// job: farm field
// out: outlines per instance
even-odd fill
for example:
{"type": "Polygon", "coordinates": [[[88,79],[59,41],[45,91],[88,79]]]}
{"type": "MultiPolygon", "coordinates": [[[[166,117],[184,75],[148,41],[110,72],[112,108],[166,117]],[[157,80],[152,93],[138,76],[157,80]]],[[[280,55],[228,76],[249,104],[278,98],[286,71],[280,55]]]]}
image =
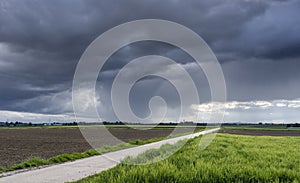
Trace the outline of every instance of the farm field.
{"type": "Polygon", "coordinates": [[[287,128],[286,126],[262,125],[263,126],[255,125],[242,125],[240,126],[225,126],[218,132],[220,133],[235,134],[240,135],[245,135],[264,136],[300,136],[300,128],[287,128]]]}
{"type": "Polygon", "coordinates": [[[300,182],[300,137],[290,136],[281,137],[261,136],[234,135],[230,134],[218,134],[210,146],[204,150],[199,150],[199,142],[201,137],[189,140],[185,146],[169,158],[152,164],[144,165],[127,165],[126,162],[133,163],[148,163],[155,159],[160,158],[164,152],[170,150],[180,143],[173,145],[166,145],[157,150],[151,150],[134,158],[127,158],[124,162],[113,168],[96,175],[86,178],[78,182],[82,183],[107,182],[184,182],[295,182],[300,182]]]}
{"type": "Polygon", "coordinates": [[[262,129],[264,130],[258,129],[260,130],[254,129],[222,129],[218,132],[220,133],[235,134],[240,135],[244,135],[261,136],[300,136],[300,130],[271,130],[262,129]]]}
{"type": "MultiPolygon", "coordinates": [[[[0,166],[7,167],[23,162],[25,160],[35,157],[46,159],[57,155],[78,152],[83,152],[92,148],[91,147],[82,135],[78,127],[67,128],[63,127],[57,127],[55,128],[0,128],[0,166]]],[[[126,142],[136,139],[144,140],[168,136],[172,132],[173,128],[156,128],[152,130],[137,130],[125,128],[109,128],[109,130],[113,135],[126,142]]],[[[97,147],[101,147],[109,145],[115,145],[120,142],[114,141],[111,139],[103,137],[100,142],[97,142],[97,147]]],[[[91,130],[97,130],[97,132],[101,134],[102,127],[97,128],[91,128],[91,130]]],[[[180,133],[184,133],[187,131],[186,127],[179,130],[180,133]]]]}
{"type": "Polygon", "coordinates": [[[222,129],[231,130],[272,130],[272,131],[276,130],[283,131],[289,131],[300,130],[300,128],[298,127],[288,127],[285,125],[224,125],[223,124],[222,129]]]}

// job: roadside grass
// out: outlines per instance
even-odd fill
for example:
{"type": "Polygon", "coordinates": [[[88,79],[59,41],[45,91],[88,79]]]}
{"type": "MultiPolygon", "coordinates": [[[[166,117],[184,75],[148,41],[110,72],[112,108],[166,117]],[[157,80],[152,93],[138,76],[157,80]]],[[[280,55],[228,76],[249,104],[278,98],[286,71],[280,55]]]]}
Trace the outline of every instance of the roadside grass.
{"type": "MultiPolygon", "coordinates": [[[[106,153],[120,150],[137,146],[151,143],[160,141],[165,139],[172,138],[189,134],[190,133],[182,133],[180,134],[174,135],[167,137],[162,137],[154,138],[146,140],[134,139],[131,140],[127,143],[121,143],[116,145],[108,146],[104,146],[100,148],[96,149],[91,149],[81,153],[77,152],[70,154],[63,154],[52,157],[48,159],[45,159],[37,157],[33,157],[28,159],[21,163],[13,165],[9,167],[0,166],[0,173],[17,170],[47,165],[62,163],[75,160],[89,157],[106,153]]],[[[195,128],[195,133],[203,130],[205,128],[195,128]]]]}
{"type": "Polygon", "coordinates": [[[199,144],[201,137],[190,139],[184,147],[168,158],[158,162],[146,165],[127,165],[134,163],[150,163],[155,160],[163,158],[166,154],[162,152],[168,152],[180,145],[181,141],[174,145],[165,145],[158,149],[150,150],[134,158],[130,157],[125,159],[122,163],[111,169],[78,181],[80,183],[108,182],[113,183],[126,182],[146,182],[144,183],[154,182],[158,183],[163,182],[175,182],[179,183],[188,182],[291,182],[295,183],[300,182],[300,137],[279,137],[218,134],[210,146],[204,150],[199,150],[199,144]]]}
{"type": "MultiPolygon", "coordinates": [[[[138,139],[131,140],[127,143],[134,145],[143,145],[151,143],[156,142],[163,140],[177,137],[187,135],[192,133],[188,132],[185,132],[187,133],[182,133],[175,135],[171,135],[168,137],[162,137],[154,138],[146,140],[142,140],[138,139]]],[[[204,130],[206,128],[202,127],[197,127],[196,129],[195,127],[194,133],[200,132],[204,130]]]]}

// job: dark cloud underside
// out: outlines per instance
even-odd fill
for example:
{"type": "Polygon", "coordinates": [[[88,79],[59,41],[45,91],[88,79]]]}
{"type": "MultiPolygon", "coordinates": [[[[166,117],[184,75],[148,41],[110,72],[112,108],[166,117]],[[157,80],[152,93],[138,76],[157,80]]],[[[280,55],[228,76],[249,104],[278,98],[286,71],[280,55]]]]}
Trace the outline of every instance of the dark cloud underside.
{"type": "MultiPolygon", "coordinates": [[[[61,1],[31,0],[26,1],[2,0],[0,4],[0,110],[21,111],[50,114],[56,114],[72,112],[71,99],[71,91],[72,81],[76,66],[80,57],[88,45],[103,32],[119,24],[138,19],[151,18],[163,19],[177,22],[190,28],[201,36],[213,50],[221,63],[227,84],[228,94],[228,99],[241,101],[256,100],[294,99],[299,98],[300,84],[299,62],[300,54],[300,1],[295,0],[287,1],[268,1],[222,0],[200,1],[196,0],[184,1],[167,0],[163,1],[156,0],[152,1],[78,0],[61,1]]],[[[181,50],[171,45],[154,42],[144,42],[126,46],[114,54],[109,60],[103,69],[99,77],[98,88],[105,88],[102,93],[103,103],[110,105],[109,94],[111,83],[119,69],[134,58],[151,54],[158,54],[172,58],[187,68],[195,81],[202,101],[209,101],[210,97],[209,90],[206,79],[201,70],[189,67],[193,60],[181,50]]],[[[135,89],[145,94],[145,99],[153,95],[152,87],[157,84],[157,78],[150,78],[148,84],[135,89]]],[[[145,101],[140,98],[144,97],[137,94],[137,98],[133,103],[137,110],[141,108],[140,115],[144,115],[148,112],[143,106],[145,101]]],[[[169,96],[168,102],[176,106],[179,102],[171,101],[176,99],[176,94],[169,96]]],[[[111,110],[109,105],[106,110],[111,110]]]]}

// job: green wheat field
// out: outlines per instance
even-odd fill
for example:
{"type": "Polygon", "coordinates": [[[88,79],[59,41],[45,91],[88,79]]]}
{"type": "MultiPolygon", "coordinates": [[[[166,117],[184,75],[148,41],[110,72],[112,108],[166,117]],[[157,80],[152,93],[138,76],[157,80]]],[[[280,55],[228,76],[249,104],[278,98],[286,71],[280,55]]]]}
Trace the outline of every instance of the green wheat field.
{"type": "Polygon", "coordinates": [[[188,140],[184,147],[166,159],[153,163],[152,162],[165,157],[166,152],[170,152],[185,142],[181,141],[174,145],[165,145],[156,150],[150,150],[134,158],[127,158],[120,164],[114,168],[78,181],[79,183],[109,182],[113,183],[128,182],[144,182],[148,183],[163,182],[175,182],[179,183],[194,182],[294,182],[292,183],[300,182],[300,137],[277,137],[218,134],[212,143],[204,150],[199,149],[200,136],[194,139],[188,140]],[[128,165],[128,163],[151,163],[146,165],[128,165]]]}

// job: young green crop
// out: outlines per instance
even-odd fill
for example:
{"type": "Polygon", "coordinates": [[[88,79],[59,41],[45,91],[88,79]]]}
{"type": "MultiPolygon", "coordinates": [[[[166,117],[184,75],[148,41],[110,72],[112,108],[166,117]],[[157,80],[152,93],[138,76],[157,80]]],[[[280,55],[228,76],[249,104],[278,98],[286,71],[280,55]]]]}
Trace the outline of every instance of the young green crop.
{"type": "Polygon", "coordinates": [[[166,145],[157,150],[151,150],[134,158],[127,158],[123,163],[112,169],[79,181],[83,183],[90,182],[109,182],[113,183],[126,182],[196,182],[295,182],[300,182],[300,154],[299,150],[300,144],[300,137],[273,137],[232,135],[222,134],[218,134],[216,138],[209,147],[204,150],[199,150],[199,145],[200,137],[188,141],[186,145],[169,158],[158,162],[146,165],[128,165],[125,163],[146,163],[160,158],[164,155],[163,151],[167,152],[175,148],[179,144],[171,145],[166,145]]]}

